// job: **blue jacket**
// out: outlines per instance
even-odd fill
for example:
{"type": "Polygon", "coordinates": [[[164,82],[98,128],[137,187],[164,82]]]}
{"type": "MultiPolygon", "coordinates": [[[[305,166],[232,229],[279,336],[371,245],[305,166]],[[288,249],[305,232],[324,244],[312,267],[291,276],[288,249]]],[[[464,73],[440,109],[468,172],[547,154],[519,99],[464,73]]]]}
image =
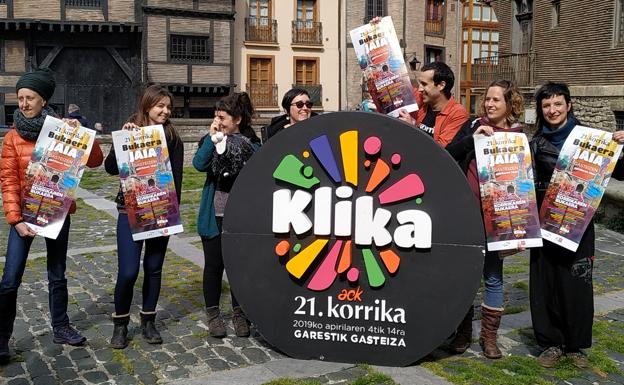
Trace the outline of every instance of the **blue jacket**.
{"type": "MultiPolygon", "coordinates": [[[[216,182],[209,171],[212,156],[215,149],[215,145],[211,140],[209,135],[206,135],[200,143],[200,146],[193,158],[193,165],[195,169],[201,172],[206,172],[206,180],[203,187],[197,222],[197,230],[200,236],[209,238],[213,238],[220,234],[216,220],[214,205],[214,198],[216,182]]],[[[260,147],[259,143],[252,143],[256,152],[260,147]]]]}

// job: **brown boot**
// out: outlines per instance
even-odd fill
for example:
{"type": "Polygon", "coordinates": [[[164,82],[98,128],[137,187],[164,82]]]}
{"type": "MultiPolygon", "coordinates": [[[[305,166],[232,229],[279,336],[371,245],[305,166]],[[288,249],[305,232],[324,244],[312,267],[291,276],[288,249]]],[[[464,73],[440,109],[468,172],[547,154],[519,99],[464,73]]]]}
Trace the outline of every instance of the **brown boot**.
{"type": "Polygon", "coordinates": [[[217,338],[222,338],[226,336],[226,328],[223,320],[220,315],[220,310],[218,306],[214,306],[206,309],[207,317],[208,321],[208,325],[210,336],[217,338]]]}
{"type": "Polygon", "coordinates": [[[457,354],[461,354],[465,352],[470,346],[472,337],[472,322],[474,315],[474,306],[471,305],[463,320],[462,320],[457,329],[456,334],[453,340],[449,345],[450,352],[457,354]]]}
{"type": "Polygon", "coordinates": [[[481,330],[479,342],[482,348],[484,356],[490,359],[499,359],[503,356],[497,345],[497,331],[500,325],[501,318],[503,313],[503,309],[496,309],[487,307],[482,304],[482,311],[481,330]]]}
{"type": "Polygon", "coordinates": [[[236,336],[241,337],[249,337],[250,333],[249,322],[241,308],[237,306],[233,310],[232,321],[236,336]]]}

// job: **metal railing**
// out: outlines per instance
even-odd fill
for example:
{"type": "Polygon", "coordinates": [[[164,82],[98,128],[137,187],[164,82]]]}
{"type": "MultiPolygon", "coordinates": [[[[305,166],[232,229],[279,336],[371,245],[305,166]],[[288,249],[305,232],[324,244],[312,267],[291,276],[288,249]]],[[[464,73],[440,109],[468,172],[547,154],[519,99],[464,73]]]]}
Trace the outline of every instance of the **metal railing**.
{"type": "Polygon", "coordinates": [[[322,33],[322,23],[304,20],[293,20],[292,23],[292,42],[295,44],[318,45],[322,45],[323,40],[322,33]]]}
{"type": "Polygon", "coordinates": [[[444,20],[445,19],[442,18],[435,20],[425,20],[425,34],[430,35],[439,36],[443,36],[445,33],[445,25],[444,20]]]}
{"type": "Polygon", "coordinates": [[[300,88],[304,89],[308,92],[310,99],[314,104],[314,106],[318,107],[322,106],[322,84],[292,84],[293,88],[300,88]]]}
{"type": "Polygon", "coordinates": [[[266,18],[257,18],[245,18],[245,40],[247,41],[277,43],[277,20],[266,18]]]}
{"type": "Polygon", "coordinates": [[[250,96],[254,107],[276,107],[278,104],[277,99],[278,93],[278,89],[277,84],[246,83],[246,88],[247,92],[250,96]]]}
{"type": "Polygon", "coordinates": [[[102,6],[101,4],[101,0],[64,0],[66,6],[79,7],[89,7],[98,8],[102,6]]]}
{"type": "Polygon", "coordinates": [[[514,81],[518,87],[529,87],[534,85],[534,54],[528,53],[520,54],[503,54],[482,58],[474,59],[472,66],[472,76],[473,86],[486,86],[494,80],[502,79],[514,81]]]}

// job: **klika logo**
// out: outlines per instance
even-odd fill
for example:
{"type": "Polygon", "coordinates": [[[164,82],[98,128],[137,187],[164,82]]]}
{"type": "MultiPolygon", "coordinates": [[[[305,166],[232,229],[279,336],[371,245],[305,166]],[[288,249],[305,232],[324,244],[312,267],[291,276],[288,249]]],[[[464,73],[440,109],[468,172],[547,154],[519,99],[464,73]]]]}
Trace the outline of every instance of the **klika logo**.
{"type": "Polygon", "coordinates": [[[223,222],[222,245],[225,266],[231,290],[260,335],[281,351],[293,357],[401,366],[414,362],[440,345],[455,329],[474,298],[482,274],[484,235],[480,210],[463,173],[444,149],[427,135],[396,119],[373,113],[340,112],[317,116],[284,129],[268,140],[243,168],[229,194],[223,222]]]}

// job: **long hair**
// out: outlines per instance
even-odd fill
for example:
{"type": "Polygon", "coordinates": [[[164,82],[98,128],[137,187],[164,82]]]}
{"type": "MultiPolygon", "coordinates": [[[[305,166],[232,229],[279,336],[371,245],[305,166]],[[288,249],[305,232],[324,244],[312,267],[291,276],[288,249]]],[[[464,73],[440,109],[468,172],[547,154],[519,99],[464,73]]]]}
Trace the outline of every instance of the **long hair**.
{"type": "Polygon", "coordinates": [[[570,107],[570,110],[566,112],[568,117],[574,117],[570,91],[566,83],[547,82],[538,89],[535,94],[536,108],[536,126],[539,133],[546,123],[541,106],[544,99],[548,99],[554,96],[563,96],[566,102],[570,107]]]}
{"type": "Polygon", "coordinates": [[[480,116],[487,116],[485,105],[485,99],[490,88],[497,86],[503,89],[503,93],[506,105],[506,114],[505,119],[510,126],[517,122],[524,111],[524,99],[514,82],[506,80],[496,80],[489,84],[484,93],[480,99],[477,114],[480,116]]]}
{"type": "MultiPolygon", "coordinates": [[[[174,98],[170,91],[163,87],[157,84],[153,84],[146,88],[142,94],[137,105],[137,110],[130,120],[141,127],[150,125],[149,112],[162,98],[167,97],[170,99],[171,107],[173,107],[174,98]]],[[[169,118],[163,124],[168,145],[174,146],[172,145],[178,141],[181,140],[177,131],[173,126],[169,118]]]]}
{"type": "Polygon", "coordinates": [[[224,97],[217,102],[214,110],[226,112],[234,118],[241,118],[239,126],[240,133],[253,141],[259,141],[252,126],[252,121],[255,111],[249,95],[245,92],[239,92],[224,97]]]}

